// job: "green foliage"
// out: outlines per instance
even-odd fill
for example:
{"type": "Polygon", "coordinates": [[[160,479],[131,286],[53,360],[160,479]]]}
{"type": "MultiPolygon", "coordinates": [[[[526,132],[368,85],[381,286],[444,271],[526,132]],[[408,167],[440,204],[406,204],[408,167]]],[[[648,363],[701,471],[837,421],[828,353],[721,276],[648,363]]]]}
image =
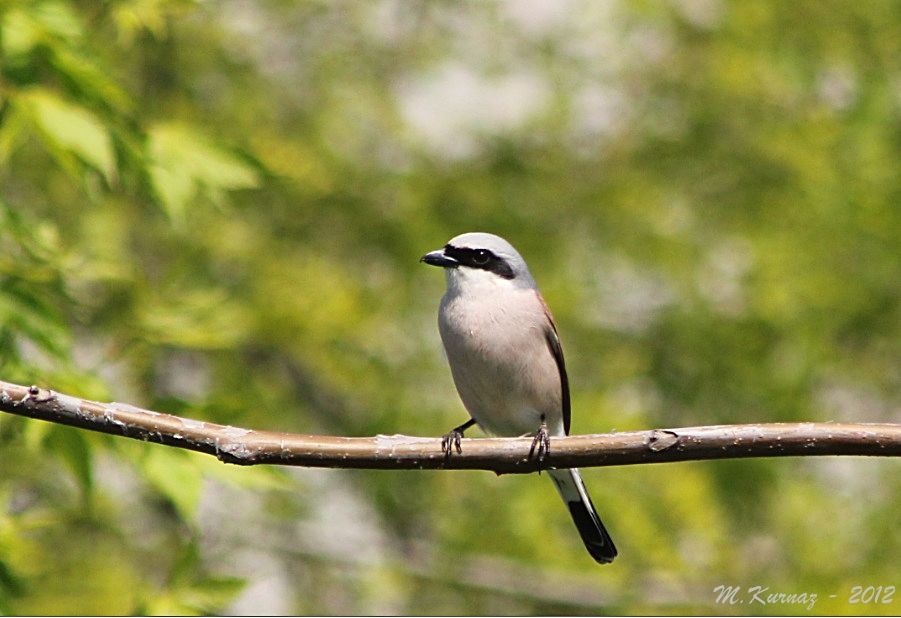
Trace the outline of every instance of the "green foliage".
{"type": "MultiPolygon", "coordinates": [[[[481,229],[505,235],[524,253],[556,317],[568,356],[576,433],[713,423],[815,420],[892,421],[901,399],[901,209],[898,73],[901,18],[883,3],[807,2],[336,3],[12,0],[0,4],[0,379],[246,427],[342,435],[441,434],[465,418],[440,352],[434,316],[444,282],[416,259],[457,233],[481,229]]],[[[238,469],[192,453],[3,416],[0,427],[0,612],[24,614],[353,613],[780,613],[798,608],[715,604],[718,584],[819,594],[814,613],[890,613],[894,604],[848,604],[853,585],[891,585],[901,538],[895,513],[900,490],[894,463],[859,460],[735,461],[585,471],[586,481],[623,554],[610,568],[591,564],[545,478],[460,474],[238,469]]]]}
{"type": "Polygon", "coordinates": [[[257,187],[258,181],[257,175],[254,170],[234,156],[208,143],[188,127],[171,125],[157,125],[148,130],[149,172],[153,188],[167,214],[174,219],[182,220],[190,203],[202,190],[220,204],[224,191],[257,187]]]}
{"type": "Polygon", "coordinates": [[[76,166],[79,161],[101,173],[107,182],[112,183],[115,179],[115,156],[109,135],[99,119],[83,108],[68,103],[49,91],[35,87],[20,92],[15,98],[16,107],[10,113],[22,115],[21,119],[14,117],[12,121],[21,123],[40,135],[48,152],[57,158],[59,164],[77,179],[82,176],[76,166]]]}

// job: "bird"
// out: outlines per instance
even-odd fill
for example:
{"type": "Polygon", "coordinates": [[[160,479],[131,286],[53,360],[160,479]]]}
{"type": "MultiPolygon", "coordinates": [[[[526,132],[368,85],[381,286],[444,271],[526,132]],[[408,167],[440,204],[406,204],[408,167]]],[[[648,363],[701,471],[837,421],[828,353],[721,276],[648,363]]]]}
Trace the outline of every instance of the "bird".
{"type": "MultiPolygon", "coordinates": [[[[446,456],[461,452],[461,440],[466,430],[477,424],[486,434],[504,437],[534,436],[529,456],[537,452],[539,464],[550,454],[550,438],[569,435],[571,415],[570,392],[562,348],[554,320],[524,259],[508,241],[494,234],[471,232],[453,237],[443,248],[426,253],[419,261],[444,269],[447,287],[438,310],[439,331],[456,389],[471,419],[442,437],[442,448],[446,456]]],[[[617,555],[616,547],[598,515],[578,469],[546,469],[566,505],[589,553],[600,564],[610,563],[617,555]]]]}

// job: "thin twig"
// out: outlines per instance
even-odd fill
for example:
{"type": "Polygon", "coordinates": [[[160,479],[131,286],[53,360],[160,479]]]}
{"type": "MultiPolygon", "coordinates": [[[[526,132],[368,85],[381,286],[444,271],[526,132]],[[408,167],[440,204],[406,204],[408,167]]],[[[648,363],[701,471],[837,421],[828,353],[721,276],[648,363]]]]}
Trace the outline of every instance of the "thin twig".
{"type": "MultiPolygon", "coordinates": [[[[0,411],[210,454],[227,463],[243,465],[265,464],[364,469],[479,469],[505,473],[526,473],[538,470],[537,460],[527,458],[532,438],[464,439],[462,453],[446,458],[442,452],[440,439],[399,435],[356,438],[258,431],[184,418],[119,403],[101,403],[72,397],[41,388],[0,382],[0,411]]],[[[760,457],[831,455],[901,456],[901,424],[819,422],[730,425],[638,431],[553,438],[551,452],[542,467],[591,467],[698,460],[760,457]]]]}

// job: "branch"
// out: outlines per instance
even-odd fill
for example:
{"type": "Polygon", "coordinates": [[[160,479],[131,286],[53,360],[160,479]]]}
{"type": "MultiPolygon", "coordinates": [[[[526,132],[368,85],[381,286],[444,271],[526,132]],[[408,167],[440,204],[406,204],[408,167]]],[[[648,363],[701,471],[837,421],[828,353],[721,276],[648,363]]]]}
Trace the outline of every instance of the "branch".
{"type": "MultiPolygon", "coordinates": [[[[338,437],[251,430],[190,419],[138,408],[127,404],[88,401],[39,388],[0,382],[0,410],[13,414],[191,450],[213,455],[223,462],[242,465],[269,464],[360,469],[479,469],[505,473],[526,473],[538,470],[537,462],[528,458],[532,438],[464,439],[462,454],[444,458],[438,438],[381,435],[367,438],[338,437]]],[[[664,429],[553,438],[551,456],[542,464],[546,467],[589,467],[715,459],[792,456],[839,455],[901,456],[901,425],[859,423],[809,422],[757,424],[664,429]]]]}

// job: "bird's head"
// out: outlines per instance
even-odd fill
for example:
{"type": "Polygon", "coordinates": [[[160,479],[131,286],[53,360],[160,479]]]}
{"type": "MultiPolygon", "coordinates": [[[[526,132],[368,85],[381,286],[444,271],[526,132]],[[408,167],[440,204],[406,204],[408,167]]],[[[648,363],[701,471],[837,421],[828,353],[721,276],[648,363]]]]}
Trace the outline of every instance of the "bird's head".
{"type": "Polygon", "coordinates": [[[452,239],[442,248],[426,254],[419,260],[427,264],[444,268],[446,275],[449,289],[457,288],[461,290],[473,289],[485,286],[506,286],[516,288],[535,288],[535,283],[524,260],[512,245],[501,237],[492,234],[476,232],[459,235],[452,239]]]}

